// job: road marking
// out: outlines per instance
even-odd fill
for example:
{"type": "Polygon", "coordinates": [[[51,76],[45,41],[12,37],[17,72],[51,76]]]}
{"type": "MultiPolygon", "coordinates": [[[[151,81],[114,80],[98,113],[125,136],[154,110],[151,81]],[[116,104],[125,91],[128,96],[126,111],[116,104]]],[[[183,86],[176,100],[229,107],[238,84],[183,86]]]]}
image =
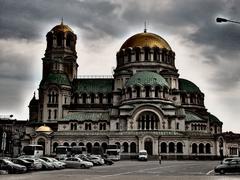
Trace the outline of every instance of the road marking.
{"type": "Polygon", "coordinates": [[[209,175],[213,172],[215,171],[213,170],[212,170],[207,173],[205,174],[208,175],[209,175]]]}

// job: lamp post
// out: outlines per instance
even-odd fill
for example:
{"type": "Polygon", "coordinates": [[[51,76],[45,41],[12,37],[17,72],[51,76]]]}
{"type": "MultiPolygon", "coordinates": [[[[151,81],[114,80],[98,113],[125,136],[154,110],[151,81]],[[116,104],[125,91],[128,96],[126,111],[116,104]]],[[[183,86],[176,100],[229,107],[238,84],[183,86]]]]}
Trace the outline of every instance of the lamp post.
{"type": "Polygon", "coordinates": [[[228,22],[233,23],[240,24],[240,22],[238,21],[230,20],[225,18],[217,17],[216,20],[217,23],[224,23],[228,22]]]}

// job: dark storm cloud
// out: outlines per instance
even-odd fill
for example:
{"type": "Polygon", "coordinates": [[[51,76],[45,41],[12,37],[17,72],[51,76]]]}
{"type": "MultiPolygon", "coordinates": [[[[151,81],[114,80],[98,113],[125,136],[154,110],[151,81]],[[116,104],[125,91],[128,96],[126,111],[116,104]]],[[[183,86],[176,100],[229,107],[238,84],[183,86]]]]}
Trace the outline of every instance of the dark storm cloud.
{"type": "Polygon", "coordinates": [[[118,32],[118,27],[113,24],[118,15],[115,12],[119,5],[106,1],[89,1],[67,0],[69,1],[61,0],[26,0],[22,1],[10,0],[1,0],[0,19],[0,25],[1,29],[0,34],[0,38],[27,38],[25,39],[39,38],[40,32],[47,24],[51,23],[54,25],[60,22],[61,17],[64,17],[64,21],[79,28],[85,30],[89,35],[89,31],[91,31],[93,35],[88,38],[100,38],[103,33],[108,34],[116,35],[118,32]]]}

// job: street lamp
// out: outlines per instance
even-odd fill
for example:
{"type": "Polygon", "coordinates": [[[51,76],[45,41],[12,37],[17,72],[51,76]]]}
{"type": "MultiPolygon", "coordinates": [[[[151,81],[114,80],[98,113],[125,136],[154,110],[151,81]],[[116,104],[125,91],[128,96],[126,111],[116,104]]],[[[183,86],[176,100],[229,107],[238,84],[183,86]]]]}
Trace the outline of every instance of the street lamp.
{"type": "Polygon", "coordinates": [[[222,23],[229,22],[233,23],[240,24],[240,22],[239,21],[235,21],[223,18],[219,17],[217,17],[216,20],[217,23],[222,23]]]}

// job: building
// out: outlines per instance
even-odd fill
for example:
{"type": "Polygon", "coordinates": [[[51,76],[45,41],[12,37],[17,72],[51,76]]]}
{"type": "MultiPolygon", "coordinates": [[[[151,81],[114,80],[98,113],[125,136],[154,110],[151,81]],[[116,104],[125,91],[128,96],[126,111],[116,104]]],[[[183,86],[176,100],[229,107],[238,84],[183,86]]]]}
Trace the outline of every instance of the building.
{"type": "Polygon", "coordinates": [[[43,70],[42,79],[39,86],[39,100],[34,96],[29,105],[29,120],[27,132],[29,136],[29,143],[36,143],[44,145],[46,154],[52,154],[58,145],[85,145],[90,152],[92,146],[101,146],[106,149],[107,144],[119,144],[122,148],[122,157],[128,158],[137,154],[141,149],[146,149],[149,155],[157,155],[161,153],[164,158],[173,159],[213,158],[220,155],[220,141],[218,136],[222,131],[222,122],[208,111],[204,104],[204,94],[197,85],[186,79],[181,78],[175,65],[175,53],[169,44],[159,35],[147,32],[146,28],[142,33],[136,34],[126,40],[122,45],[116,55],[117,66],[112,77],[78,78],[77,74],[78,68],[76,47],[77,37],[70,27],[62,23],[54,27],[47,33],[47,46],[43,60],[43,70]]]}

